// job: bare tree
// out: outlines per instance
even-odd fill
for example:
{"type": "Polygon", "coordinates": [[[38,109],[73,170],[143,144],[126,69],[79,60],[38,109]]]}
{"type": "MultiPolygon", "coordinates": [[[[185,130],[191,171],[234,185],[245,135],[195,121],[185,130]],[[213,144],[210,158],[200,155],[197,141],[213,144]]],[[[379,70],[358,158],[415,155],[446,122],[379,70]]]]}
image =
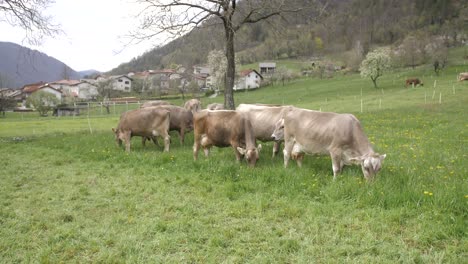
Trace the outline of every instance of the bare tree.
{"type": "Polygon", "coordinates": [[[226,109],[235,109],[233,91],[235,72],[235,51],[234,44],[235,34],[244,24],[252,24],[276,16],[280,16],[287,12],[296,12],[303,9],[295,6],[294,0],[195,0],[139,0],[145,7],[141,13],[142,20],[141,27],[131,36],[138,41],[142,41],[166,33],[172,36],[180,36],[190,31],[195,28],[212,25],[218,22],[222,22],[225,35],[225,53],[227,60],[226,85],[225,84],[224,102],[226,109]]]}
{"type": "Polygon", "coordinates": [[[45,37],[51,37],[63,33],[59,25],[52,22],[51,17],[43,14],[42,11],[48,8],[55,0],[0,0],[0,23],[5,22],[14,27],[21,27],[25,32],[25,41],[32,45],[40,45],[45,37]]]}

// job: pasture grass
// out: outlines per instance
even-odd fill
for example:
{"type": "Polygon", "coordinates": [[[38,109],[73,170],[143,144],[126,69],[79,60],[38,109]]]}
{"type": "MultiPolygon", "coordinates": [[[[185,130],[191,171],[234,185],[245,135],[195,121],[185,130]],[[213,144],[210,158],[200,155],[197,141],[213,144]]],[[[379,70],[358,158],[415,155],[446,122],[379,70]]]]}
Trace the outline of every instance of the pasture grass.
{"type": "Polygon", "coordinates": [[[272,144],[265,142],[258,165],[253,169],[236,162],[231,148],[213,148],[211,156],[195,162],[192,157],[193,134],[187,134],[185,145],[180,145],[177,136],[173,133],[170,153],[163,153],[162,148],[149,144],[143,149],[139,138],[132,139],[132,153],[126,153],[115,145],[110,128],[117,124],[118,115],[98,117],[21,119],[18,115],[0,119],[0,261],[5,262],[60,262],[221,263],[344,263],[464,263],[468,258],[467,220],[468,192],[467,150],[468,128],[467,117],[468,83],[455,83],[453,76],[457,71],[455,66],[446,70],[440,77],[432,76],[424,69],[390,74],[378,81],[383,90],[371,88],[371,82],[356,75],[338,77],[328,80],[305,79],[252,91],[236,93],[236,103],[281,103],[325,111],[352,112],[358,117],[376,150],[387,155],[383,168],[373,183],[366,183],[358,166],[347,167],[337,181],[332,181],[331,159],[326,156],[306,156],[301,170],[292,162],[288,168],[283,168],[282,155],[271,159],[272,144]],[[405,75],[424,76],[425,87],[403,88],[405,75]],[[432,96],[434,89],[436,94],[442,93],[442,102],[432,96]],[[435,89],[432,80],[437,80],[435,89]]]}

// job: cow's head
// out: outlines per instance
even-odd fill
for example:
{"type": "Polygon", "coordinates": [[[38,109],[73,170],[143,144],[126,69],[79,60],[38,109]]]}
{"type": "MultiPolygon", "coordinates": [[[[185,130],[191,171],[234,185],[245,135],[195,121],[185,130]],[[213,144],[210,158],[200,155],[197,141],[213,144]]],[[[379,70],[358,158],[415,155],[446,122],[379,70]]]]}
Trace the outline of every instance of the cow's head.
{"type": "Polygon", "coordinates": [[[121,134],[118,128],[116,129],[112,128],[112,130],[114,134],[116,142],[119,145],[117,146],[121,146],[122,144],[122,140],[120,134],[121,134]]]}
{"type": "Polygon", "coordinates": [[[272,138],[275,140],[283,140],[284,138],[284,120],[282,117],[281,119],[277,121],[275,125],[275,129],[272,135],[272,138]]]}
{"type": "Polygon", "coordinates": [[[371,154],[366,155],[359,157],[350,159],[350,161],[361,164],[362,171],[364,175],[364,176],[368,181],[373,180],[376,174],[380,171],[382,164],[383,160],[386,158],[386,154],[381,155],[377,153],[373,153],[371,154]]]}
{"type": "Polygon", "coordinates": [[[238,152],[245,157],[245,158],[247,162],[250,167],[254,167],[256,163],[259,158],[259,154],[262,148],[262,146],[260,143],[255,149],[255,147],[251,149],[246,149],[239,147],[237,147],[238,152]]]}

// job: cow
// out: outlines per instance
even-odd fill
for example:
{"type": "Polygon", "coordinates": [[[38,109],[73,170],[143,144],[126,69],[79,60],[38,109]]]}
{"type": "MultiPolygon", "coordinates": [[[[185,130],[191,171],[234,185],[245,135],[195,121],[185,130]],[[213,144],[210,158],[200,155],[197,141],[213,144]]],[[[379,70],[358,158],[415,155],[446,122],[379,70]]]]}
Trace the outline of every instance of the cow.
{"type": "Polygon", "coordinates": [[[423,82],[419,79],[417,78],[408,78],[410,79],[406,79],[405,83],[405,87],[408,87],[410,85],[414,85],[414,87],[418,85],[424,86],[423,82]]]}
{"type": "Polygon", "coordinates": [[[231,110],[220,110],[216,111],[204,110],[194,114],[194,139],[193,154],[194,160],[198,160],[198,153],[201,146],[204,150],[205,156],[209,156],[209,151],[212,146],[223,147],[231,146],[234,150],[238,163],[241,159],[241,156],[244,156],[249,166],[254,167],[259,157],[259,153],[261,149],[261,144],[257,148],[255,138],[250,120],[244,114],[231,110]]]}
{"type": "Polygon", "coordinates": [[[184,108],[194,113],[198,112],[202,110],[202,104],[200,100],[196,99],[191,99],[187,101],[186,101],[184,105],[184,108]]]}
{"type": "Polygon", "coordinates": [[[152,101],[148,101],[144,103],[139,107],[141,108],[152,107],[164,105],[170,105],[172,104],[166,101],[160,100],[154,100],[152,101]]]}
{"type": "Polygon", "coordinates": [[[464,73],[460,73],[458,77],[458,81],[461,81],[468,80],[468,72],[462,72],[464,73]]]}
{"type": "MultiPolygon", "coordinates": [[[[192,112],[182,107],[177,106],[173,105],[162,105],[153,108],[161,108],[170,111],[170,124],[169,131],[175,131],[178,133],[181,145],[184,143],[185,133],[193,130],[193,116],[192,112]]],[[[155,138],[152,138],[153,141],[157,142],[155,138]]]]}
{"type": "Polygon", "coordinates": [[[379,171],[387,154],[380,155],[374,151],[367,137],[363,131],[359,121],[353,114],[342,114],[327,112],[319,112],[311,110],[290,107],[284,114],[283,118],[278,121],[274,132],[272,136],[276,138],[284,137],[285,145],[283,152],[284,154],[284,167],[287,167],[290,157],[296,160],[299,167],[301,167],[304,154],[330,154],[332,161],[332,165],[334,180],[342,170],[344,165],[356,164],[360,164],[363,173],[366,180],[371,181],[379,171]]]}
{"type": "Polygon", "coordinates": [[[249,118],[251,122],[254,132],[256,139],[265,142],[274,141],[274,144],[272,154],[274,158],[279,151],[281,144],[282,139],[275,140],[272,136],[275,129],[276,122],[282,117],[282,112],[286,107],[279,105],[253,104],[240,104],[236,109],[236,111],[245,113],[249,118]]]}
{"type": "Polygon", "coordinates": [[[223,110],[225,109],[223,104],[217,103],[213,103],[206,106],[208,107],[205,109],[210,110],[223,110]]]}
{"type": "Polygon", "coordinates": [[[164,151],[169,151],[170,137],[168,133],[170,124],[170,113],[168,110],[160,108],[141,108],[139,109],[131,110],[126,112],[121,115],[118,125],[116,129],[111,128],[115,135],[115,139],[118,145],[122,146],[122,140],[125,144],[125,150],[130,153],[130,147],[131,137],[136,136],[141,136],[143,139],[148,138],[155,139],[155,137],[160,136],[164,139],[164,151]]]}

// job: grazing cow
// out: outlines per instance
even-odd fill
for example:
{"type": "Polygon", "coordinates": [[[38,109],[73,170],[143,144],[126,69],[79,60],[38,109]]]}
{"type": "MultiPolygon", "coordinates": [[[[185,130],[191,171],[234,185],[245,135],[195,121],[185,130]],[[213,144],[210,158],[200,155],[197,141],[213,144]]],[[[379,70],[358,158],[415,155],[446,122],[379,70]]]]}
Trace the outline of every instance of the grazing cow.
{"type": "Polygon", "coordinates": [[[240,161],[243,154],[249,166],[254,167],[259,157],[259,153],[261,146],[256,147],[255,137],[253,133],[252,125],[247,117],[241,113],[231,110],[220,110],[216,111],[204,110],[194,115],[194,139],[193,154],[194,160],[198,160],[198,152],[201,146],[203,148],[206,156],[209,156],[209,150],[212,146],[223,147],[232,146],[236,156],[236,160],[240,161]]]}
{"type": "MultiPolygon", "coordinates": [[[[180,141],[181,145],[184,143],[185,133],[193,130],[193,116],[192,112],[182,107],[177,106],[173,105],[162,105],[154,108],[161,108],[170,111],[170,124],[169,131],[177,131],[180,141]]],[[[157,139],[152,138],[154,142],[157,139]]]]}
{"type": "Polygon", "coordinates": [[[139,109],[131,110],[126,112],[121,115],[119,123],[116,129],[112,128],[112,130],[115,134],[115,138],[118,145],[121,146],[123,140],[125,143],[125,150],[130,153],[130,141],[132,136],[140,136],[144,138],[150,138],[155,139],[155,137],[160,136],[164,138],[164,151],[169,151],[170,137],[168,133],[170,124],[170,111],[160,108],[141,108],[139,109]]]}
{"type": "Polygon", "coordinates": [[[468,72],[462,72],[464,73],[460,73],[458,77],[458,81],[461,81],[468,80],[468,72]]]}
{"type": "Polygon", "coordinates": [[[344,165],[355,164],[360,164],[365,178],[371,181],[381,168],[382,162],[386,156],[375,153],[357,118],[351,114],[341,114],[326,112],[321,112],[291,107],[284,113],[284,117],[277,122],[277,126],[272,136],[278,139],[283,134],[285,143],[284,154],[284,166],[287,167],[290,157],[296,160],[299,166],[301,166],[304,153],[313,154],[318,153],[327,154],[331,155],[334,180],[341,171],[344,165]]]}
{"type": "Polygon", "coordinates": [[[141,108],[152,107],[164,105],[170,105],[172,104],[166,101],[160,100],[152,100],[154,101],[149,101],[144,103],[139,107],[141,108]]]}
{"type": "Polygon", "coordinates": [[[202,105],[200,100],[196,99],[191,99],[184,103],[184,108],[194,113],[198,112],[202,110],[202,105]]]}
{"type": "Polygon", "coordinates": [[[253,128],[256,139],[265,142],[274,141],[273,151],[272,156],[273,158],[278,153],[281,144],[282,138],[276,140],[272,137],[275,127],[277,121],[282,118],[282,114],[283,110],[288,108],[288,107],[277,105],[255,104],[240,104],[236,109],[236,111],[245,113],[248,116],[253,128]]]}
{"type": "Polygon", "coordinates": [[[210,110],[223,110],[225,109],[223,104],[217,103],[213,103],[206,106],[208,107],[205,109],[210,110]]]}
{"type": "Polygon", "coordinates": [[[423,86],[424,85],[422,81],[420,79],[416,78],[408,78],[410,79],[406,79],[405,83],[405,87],[409,87],[407,86],[412,85],[416,86],[419,85],[423,86]]]}

